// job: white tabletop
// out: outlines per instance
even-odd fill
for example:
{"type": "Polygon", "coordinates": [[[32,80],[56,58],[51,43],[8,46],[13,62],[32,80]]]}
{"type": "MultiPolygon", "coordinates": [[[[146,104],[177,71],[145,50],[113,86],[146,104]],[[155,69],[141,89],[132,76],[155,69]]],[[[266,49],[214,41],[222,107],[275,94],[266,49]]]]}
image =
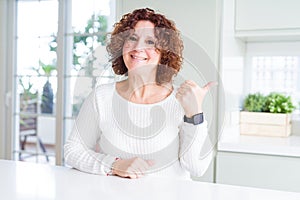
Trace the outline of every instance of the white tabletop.
{"type": "Polygon", "coordinates": [[[26,199],[30,200],[37,199],[74,200],[81,200],[85,199],[89,200],[110,199],[127,200],[168,199],[176,200],[178,199],[191,200],[195,199],[216,200],[269,200],[300,200],[300,193],[295,193],[279,191],[224,185],[220,184],[204,183],[194,181],[190,181],[161,178],[154,178],[146,177],[139,179],[126,179],[117,177],[93,175],[81,172],[76,170],[63,167],[12,161],[0,160],[0,199],[7,200],[26,199]]]}

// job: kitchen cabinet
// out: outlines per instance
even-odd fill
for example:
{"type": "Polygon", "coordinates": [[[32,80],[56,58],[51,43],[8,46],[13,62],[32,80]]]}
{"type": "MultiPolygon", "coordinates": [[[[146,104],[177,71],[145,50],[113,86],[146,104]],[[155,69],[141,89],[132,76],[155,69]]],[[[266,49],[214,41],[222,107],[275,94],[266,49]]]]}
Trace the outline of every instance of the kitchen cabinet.
{"type": "Polygon", "coordinates": [[[296,0],[278,0],[274,1],[270,0],[235,0],[235,36],[249,41],[266,40],[295,40],[300,38],[300,14],[299,9],[300,5],[300,1],[296,0]]]}
{"type": "Polygon", "coordinates": [[[296,192],[300,192],[300,158],[280,156],[266,155],[252,154],[246,153],[224,152],[218,152],[216,160],[216,183],[228,184],[235,185],[256,187],[261,188],[283,190],[296,192]]]}
{"type": "Polygon", "coordinates": [[[225,132],[218,144],[218,149],[216,159],[216,183],[246,186],[270,189],[285,190],[295,192],[300,192],[300,136],[295,135],[285,138],[274,137],[244,136],[240,135],[233,132],[225,132]]]}

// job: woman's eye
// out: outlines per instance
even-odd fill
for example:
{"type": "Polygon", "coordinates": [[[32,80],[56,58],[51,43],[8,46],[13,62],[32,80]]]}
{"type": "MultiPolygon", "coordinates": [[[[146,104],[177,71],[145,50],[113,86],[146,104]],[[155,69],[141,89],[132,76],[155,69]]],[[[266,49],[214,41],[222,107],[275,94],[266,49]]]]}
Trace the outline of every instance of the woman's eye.
{"type": "Polygon", "coordinates": [[[133,36],[131,36],[127,39],[130,41],[137,41],[137,38],[133,36]]]}
{"type": "Polygon", "coordinates": [[[156,43],[152,40],[148,40],[145,42],[149,45],[154,45],[156,43]]]}

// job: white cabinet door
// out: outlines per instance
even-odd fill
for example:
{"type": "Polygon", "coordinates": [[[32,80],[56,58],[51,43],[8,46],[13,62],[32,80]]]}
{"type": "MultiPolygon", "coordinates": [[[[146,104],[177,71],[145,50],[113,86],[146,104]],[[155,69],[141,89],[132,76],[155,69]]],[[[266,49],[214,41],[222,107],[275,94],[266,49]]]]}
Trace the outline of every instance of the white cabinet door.
{"type": "Polygon", "coordinates": [[[275,0],[277,1],[271,0],[236,0],[236,30],[256,30],[279,29],[283,29],[300,28],[300,14],[299,10],[300,6],[300,0],[275,0]]]}
{"type": "Polygon", "coordinates": [[[247,37],[270,36],[283,36],[292,38],[300,35],[300,14],[299,10],[300,6],[300,0],[275,0],[277,1],[269,0],[236,0],[235,17],[235,29],[237,37],[247,37]]]}
{"type": "Polygon", "coordinates": [[[242,153],[224,152],[218,152],[216,159],[216,182],[218,183],[236,185],[255,187],[262,188],[282,190],[297,192],[300,192],[300,158],[279,156],[262,155],[242,153]]]}

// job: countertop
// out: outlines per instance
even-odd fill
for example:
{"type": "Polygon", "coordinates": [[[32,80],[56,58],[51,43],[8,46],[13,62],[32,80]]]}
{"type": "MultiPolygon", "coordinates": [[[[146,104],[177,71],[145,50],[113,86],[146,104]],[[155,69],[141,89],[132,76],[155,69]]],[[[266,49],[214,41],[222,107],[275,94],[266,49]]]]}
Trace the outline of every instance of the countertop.
{"type": "Polygon", "coordinates": [[[220,139],[218,143],[218,151],[239,152],[246,153],[263,154],[272,155],[285,156],[296,157],[300,157],[300,136],[292,135],[288,137],[271,137],[240,135],[237,127],[231,127],[223,130],[220,139]]]}

